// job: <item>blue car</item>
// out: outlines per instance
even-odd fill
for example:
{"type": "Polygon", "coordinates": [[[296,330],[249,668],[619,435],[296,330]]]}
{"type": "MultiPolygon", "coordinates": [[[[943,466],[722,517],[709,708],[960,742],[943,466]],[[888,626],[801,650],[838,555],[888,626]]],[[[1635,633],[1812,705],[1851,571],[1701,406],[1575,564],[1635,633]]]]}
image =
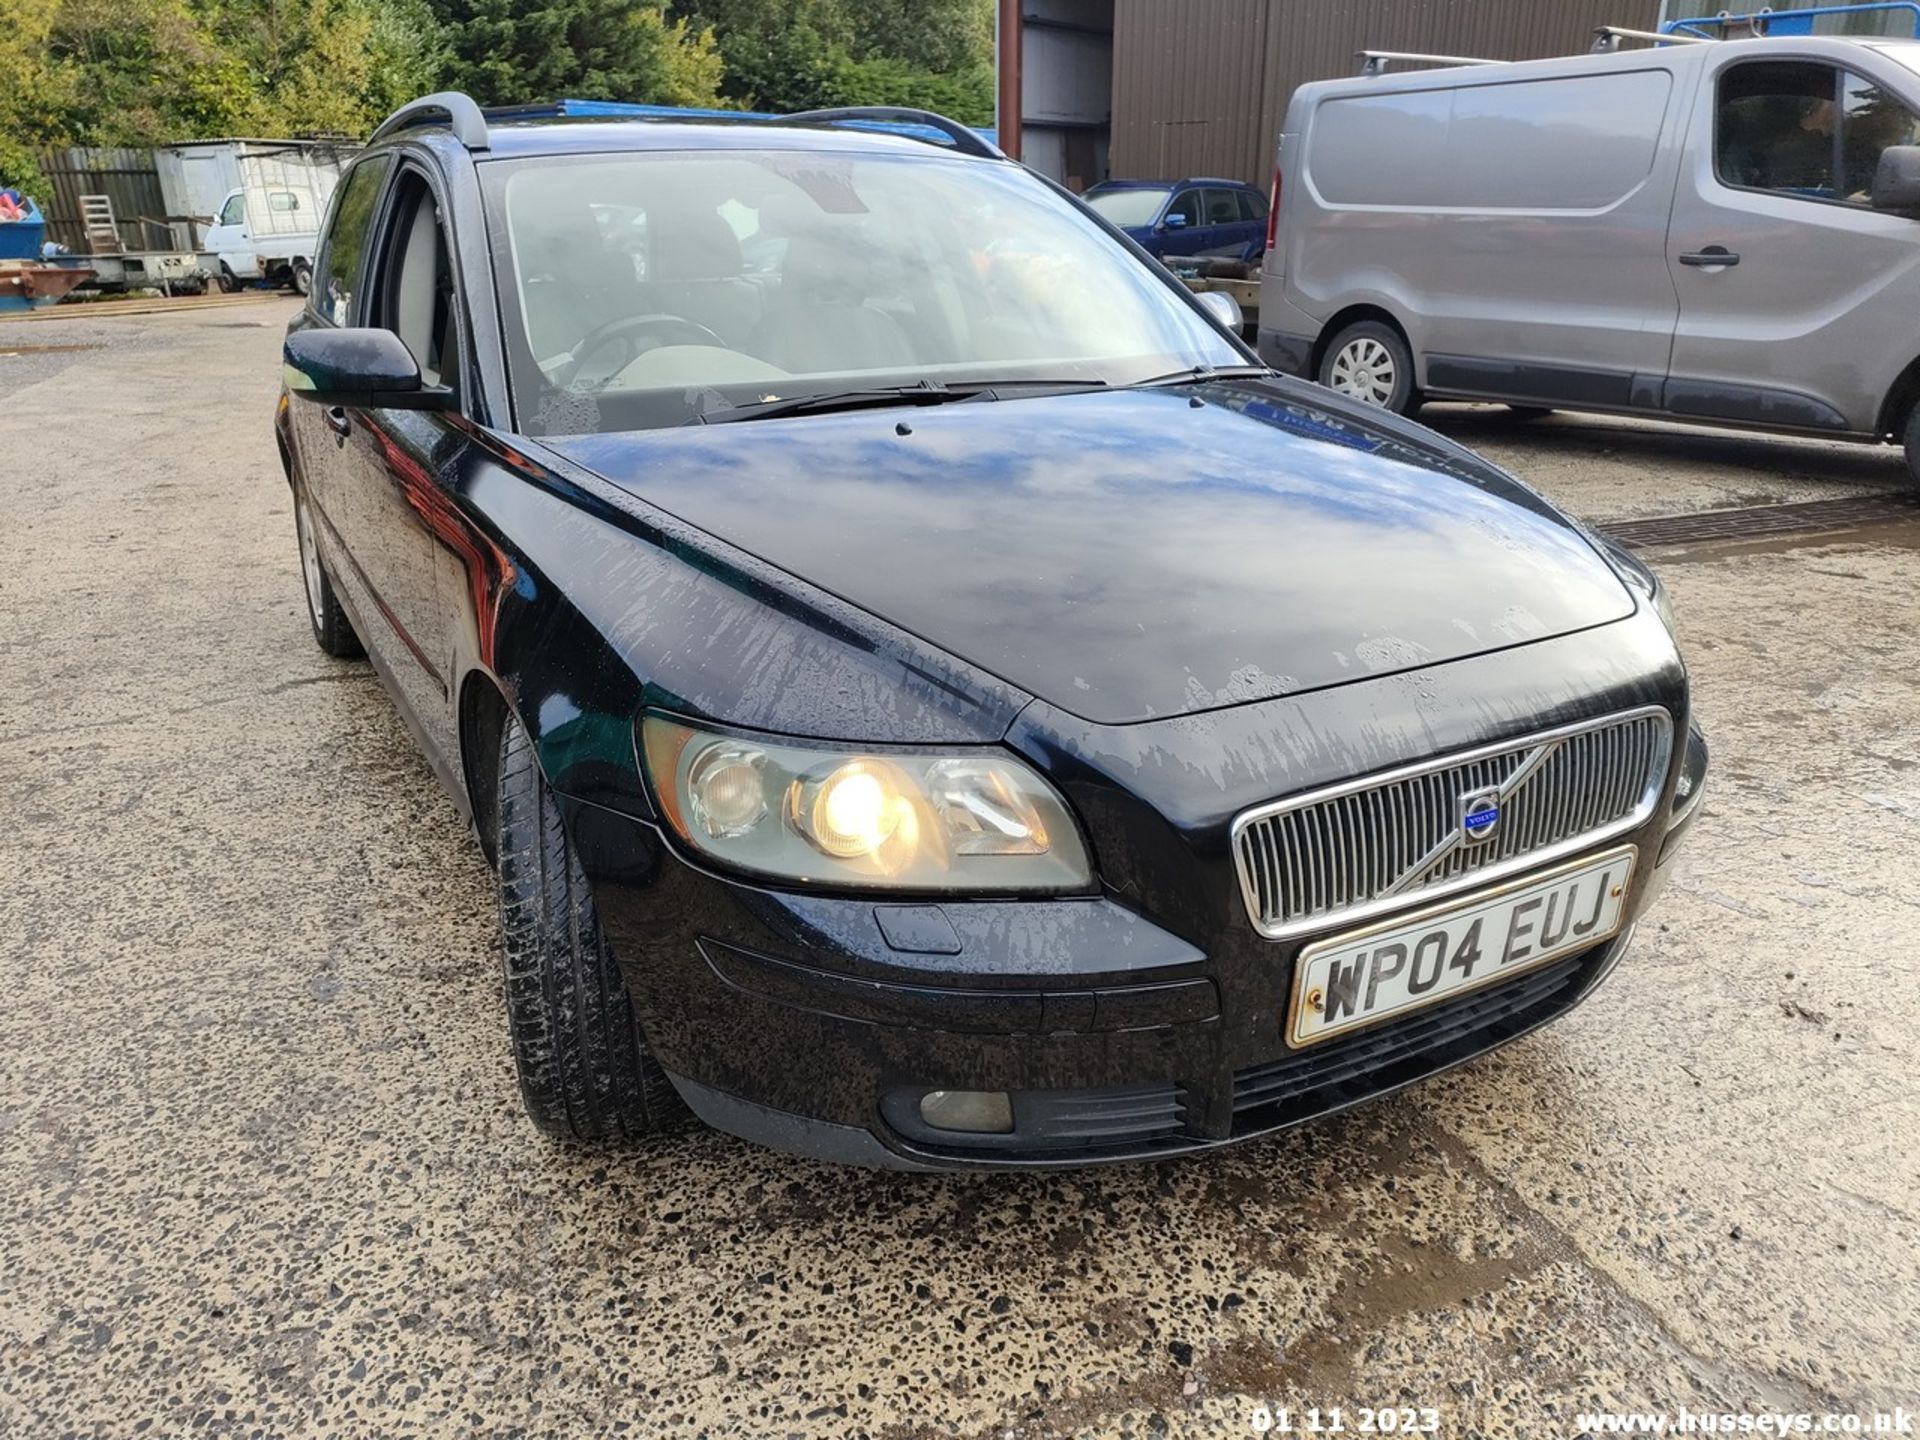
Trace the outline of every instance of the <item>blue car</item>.
{"type": "Polygon", "coordinates": [[[1265,247],[1269,199],[1261,191],[1243,182],[1211,178],[1192,178],[1178,181],[1111,180],[1089,190],[1083,198],[1101,216],[1124,231],[1156,257],[1220,257],[1250,261],[1259,259],[1265,247]]]}

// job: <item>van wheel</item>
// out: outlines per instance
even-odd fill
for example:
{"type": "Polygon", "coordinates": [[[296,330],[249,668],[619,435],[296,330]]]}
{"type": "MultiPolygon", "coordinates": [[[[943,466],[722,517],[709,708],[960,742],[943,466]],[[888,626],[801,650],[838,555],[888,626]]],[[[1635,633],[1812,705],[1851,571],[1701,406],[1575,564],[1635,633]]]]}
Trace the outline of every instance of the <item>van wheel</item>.
{"type": "Polygon", "coordinates": [[[1904,432],[1904,448],[1910,483],[1916,490],[1920,490],[1920,402],[1909,413],[1904,432]]]}
{"type": "Polygon", "coordinates": [[[1350,325],[1337,334],[1324,352],[1318,377],[1320,383],[1346,396],[1405,415],[1418,404],[1412,357],[1404,339],[1391,326],[1370,319],[1350,325]]]}
{"type": "Polygon", "coordinates": [[[301,296],[310,295],[312,287],[312,270],[305,260],[297,260],[292,267],[290,281],[292,289],[301,296]]]}
{"type": "Polygon", "coordinates": [[[520,722],[510,717],[501,734],[497,779],[498,855],[497,885],[509,1034],[525,1108],[538,1129],[557,1138],[583,1140],[632,1139],[664,1129],[685,1115],[684,1104],[645,1044],[618,966],[601,932],[590,886],[520,722]]]}

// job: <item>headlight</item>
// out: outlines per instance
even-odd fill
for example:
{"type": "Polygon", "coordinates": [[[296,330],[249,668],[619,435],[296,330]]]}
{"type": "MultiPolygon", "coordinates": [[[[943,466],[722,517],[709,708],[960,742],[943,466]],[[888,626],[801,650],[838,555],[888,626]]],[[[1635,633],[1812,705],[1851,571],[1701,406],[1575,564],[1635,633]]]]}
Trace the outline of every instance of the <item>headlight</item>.
{"type": "Polygon", "coordinates": [[[705,731],[650,714],[641,723],[645,764],[665,820],[690,848],[738,870],[806,885],[933,891],[1065,892],[1088,889],[1093,882],[1086,848],[1065,803],[1042,777],[1010,755],[864,752],[806,742],[773,741],[705,731]]]}
{"type": "Polygon", "coordinates": [[[1597,541],[1612,567],[1625,583],[1650,603],[1671,635],[1675,630],[1675,619],[1669,593],[1657,576],[1640,558],[1618,542],[1604,536],[1597,536],[1597,541]]]}

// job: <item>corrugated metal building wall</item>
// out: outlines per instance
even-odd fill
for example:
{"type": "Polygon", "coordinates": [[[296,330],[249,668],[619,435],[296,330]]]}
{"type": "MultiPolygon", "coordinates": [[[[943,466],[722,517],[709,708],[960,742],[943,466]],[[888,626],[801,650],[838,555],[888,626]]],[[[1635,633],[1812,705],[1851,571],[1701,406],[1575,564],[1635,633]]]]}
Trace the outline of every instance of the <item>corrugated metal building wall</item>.
{"type": "Polygon", "coordinates": [[[1517,60],[1585,51],[1598,24],[1654,29],[1661,11],[1659,0],[1115,0],[1111,172],[1115,177],[1227,176],[1265,186],[1271,176],[1274,140],[1293,89],[1304,82],[1356,74],[1358,50],[1379,49],[1517,60]]]}
{"type": "MultiPolygon", "coordinates": [[[[51,194],[39,198],[47,223],[48,238],[64,245],[76,253],[89,253],[80,201],[82,195],[101,194],[111,199],[121,246],[127,249],[169,248],[183,243],[177,230],[166,223],[150,223],[142,217],[164,217],[166,207],[151,149],[96,147],[63,147],[40,150],[38,160],[51,186],[51,194]]],[[[190,233],[184,239],[184,248],[193,248],[190,233]]]]}

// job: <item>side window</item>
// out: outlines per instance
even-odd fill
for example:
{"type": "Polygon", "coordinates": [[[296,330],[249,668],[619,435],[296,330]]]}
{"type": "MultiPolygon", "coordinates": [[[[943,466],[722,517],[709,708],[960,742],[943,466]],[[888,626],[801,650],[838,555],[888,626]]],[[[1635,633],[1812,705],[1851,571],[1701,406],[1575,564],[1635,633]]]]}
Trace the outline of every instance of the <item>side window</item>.
{"type": "Polygon", "coordinates": [[[1168,208],[1168,219],[1177,214],[1183,216],[1188,228],[1202,224],[1201,191],[1189,189],[1180,193],[1168,208]]]}
{"type": "Polygon", "coordinates": [[[396,334],[412,353],[426,385],[456,384],[460,366],[451,270],[444,226],[431,188],[415,173],[402,177],[382,252],[377,301],[378,324],[396,334]]]}
{"type": "Polygon", "coordinates": [[[243,192],[236,192],[227,199],[220,214],[219,223],[224,226],[239,225],[245,222],[245,198],[243,192]]]}
{"type": "Polygon", "coordinates": [[[1221,189],[1210,189],[1205,191],[1206,223],[1210,225],[1228,225],[1240,223],[1240,216],[1235,192],[1221,189]]]}
{"type": "Polygon", "coordinates": [[[1866,205],[1882,151],[1888,147],[1920,145],[1920,118],[1883,88],[1851,72],[1843,74],[1841,129],[1841,159],[1840,196],[1851,203],[1866,205]]]}
{"type": "Polygon", "coordinates": [[[1240,211],[1242,220],[1256,222],[1265,220],[1268,210],[1268,203],[1265,197],[1251,191],[1240,191],[1238,195],[1240,211]]]}
{"type": "Polygon", "coordinates": [[[1720,75],[1716,98],[1715,159],[1717,176],[1723,184],[1823,200],[1842,198],[1835,181],[1840,148],[1835,102],[1840,74],[1833,66],[1805,61],[1765,61],[1732,65],[1720,75]]]}
{"type": "Polygon", "coordinates": [[[340,325],[349,324],[354,296],[358,293],[366,239],[389,161],[384,155],[357,164],[342,183],[335,200],[328,230],[322,245],[311,302],[318,314],[340,325]]]}

